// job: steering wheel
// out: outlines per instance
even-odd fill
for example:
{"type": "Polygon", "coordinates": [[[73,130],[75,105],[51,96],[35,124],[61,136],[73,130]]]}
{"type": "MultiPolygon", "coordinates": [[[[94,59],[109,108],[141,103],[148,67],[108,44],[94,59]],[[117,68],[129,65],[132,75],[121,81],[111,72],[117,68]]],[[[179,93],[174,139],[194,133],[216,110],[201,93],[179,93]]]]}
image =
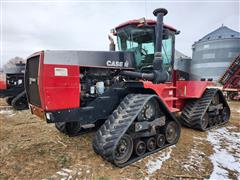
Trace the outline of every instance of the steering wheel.
{"type": "Polygon", "coordinates": [[[143,48],[141,48],[141,51],[140,51],[143,56],[145,56],[149,53],[146,52],[148,51],[143,48]]]}

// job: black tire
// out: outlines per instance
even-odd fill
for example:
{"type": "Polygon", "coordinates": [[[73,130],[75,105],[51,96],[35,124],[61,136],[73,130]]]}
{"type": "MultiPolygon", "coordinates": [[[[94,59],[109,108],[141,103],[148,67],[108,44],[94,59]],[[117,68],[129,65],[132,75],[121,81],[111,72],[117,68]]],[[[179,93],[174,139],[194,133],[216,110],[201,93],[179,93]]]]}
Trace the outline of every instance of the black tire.
{"type": "Polygon", "coordinates": [[[178,124],[174,121],[170,121],[170,123],[169,121],[165,127],[165,132],[164,130],[166,140],[169,144],[173,144],[177,142],[179,138],[180,134],[180,132],[178,124]]]}
{"type": "Polygon", "coordinates": [[[131,137],[132,136],[130,136],[126,134],[124,135],[123,136],[118,143],[116,148],[114,152],[114,162],[119,165],[124,163],[128,161],[132,154],[133,150],[133,141],[131,137]]]}
{"type": "Polygon", "coordinates": [[[81,124],[78,122],[57,122],[56,124],[55,122],[55,126],[60,132],[70,136],[75,136],[79,134],[82,128],[81,129],[81,124]]]}
{"type": "Polygon", "coordinates": [[[28,103],[26,97],[17,98],[17,97],[13,99],[11,104],[15,110],[23,110],[28,109],[28,103]]]}
{"type": "Polygon", "coordinates": [[[143,156],[141,155],[145,154],[147,148],[145,142],[140,140],[136,142],[134,146],[134,151],[137,156],[143,156]]]}
{"type": "Polygon", "coordinates": [[[146,143],[147,147],[147,150],[150,152],[155,150],[157,146],[156,139],[153,137],[149,137],[151,138],[147,139],[146,143]]]}
{"type": "Polygon", "coordinates": [[[6,100],[7,104],[11,106],[12,104],[12,99],[13,101],[14,97],[8,97],[6,100]]]}
{"type": "Polygon", "coordinates": [[[156,140],[157,146],[160,148],[164,146],[165,142],[165,136],[163,134],[159,134],[158,136],[157,134],[156,140]]]}

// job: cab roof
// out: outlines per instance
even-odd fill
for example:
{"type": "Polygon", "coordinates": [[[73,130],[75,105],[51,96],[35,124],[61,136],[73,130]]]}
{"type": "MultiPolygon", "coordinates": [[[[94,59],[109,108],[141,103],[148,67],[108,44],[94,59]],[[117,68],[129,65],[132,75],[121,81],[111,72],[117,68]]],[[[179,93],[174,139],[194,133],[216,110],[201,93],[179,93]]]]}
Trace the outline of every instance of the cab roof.
{"type": "MultiPolygon", "coordinates": [[[[150,25],[154,25],[156,24],[156,20],[142,18],[140,19],[136,19],[127,21],[123,23],[122,23],[116,27],[114,28],[117,30],[126,26],[131,25],[136,25],[136,26],[140,25],[140,26],[145,24],[150,25]]],[[[169,25],[165,24],[164,23],[164,27],[175,32],[178,32],[176,31],[178,30],[173,27],[169,25]]]]}

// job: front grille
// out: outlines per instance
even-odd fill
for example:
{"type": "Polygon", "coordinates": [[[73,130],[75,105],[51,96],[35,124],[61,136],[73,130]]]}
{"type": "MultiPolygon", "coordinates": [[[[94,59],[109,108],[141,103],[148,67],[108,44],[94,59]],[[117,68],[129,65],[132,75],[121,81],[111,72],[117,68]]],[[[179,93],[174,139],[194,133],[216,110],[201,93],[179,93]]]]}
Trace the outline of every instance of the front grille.
{"type": "Polygon", "coordinates": [[[29,103],[37,106],[41,107],[41,103],[40,99],[38,83],[38,76],[39,64],[39,60],[40,56],[34,56],[36,57],[32,57],[27,60],[25,75],[25,85],[27,96],[29,103]]]}

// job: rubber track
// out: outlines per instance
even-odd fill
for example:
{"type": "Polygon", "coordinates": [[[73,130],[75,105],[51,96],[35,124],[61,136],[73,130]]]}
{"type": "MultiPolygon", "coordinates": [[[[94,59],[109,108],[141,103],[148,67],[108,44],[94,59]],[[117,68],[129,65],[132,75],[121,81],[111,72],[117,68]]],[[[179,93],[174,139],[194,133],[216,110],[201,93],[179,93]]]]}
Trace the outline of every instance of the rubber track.
{"type": "Polygon", "coordinates": [[[123,167],[128,165],[148,155],[156,152],[168,146],[175,144],[176,142],[172,144],[168,144],[165,146],[161,148],[159,148],[151,152],[146,153],[142,156],[140,157],[130,158],[130,160],[123,164],[116,164],[114,161],[114,152],[117,145],[122,136],[126,133],[128,129],[133,122],[144,106],[151,98],[156,97],[155,95],[133,94],[128,94],[122,101],[116,110],[109,117],[96,133],[94,138],[93,139],[93,148],[95,152],[103,157],[103,158],[119,167],[123,167]]]}
{"type": "Polygon", "coordinates": [[[225,99],[220,90],[216,89],[206,89],[206,90],[201,98],[199,99],[190,100],[184,108],[180,117],[180,122],[184,125],[191,128],[196,129],[203,131],[211,129],[219,125],[225,124],[228,121],[220,123],[217,125],[210,127],[209,127],[204,130],[201,127],[201,120],[207,111],[209,106],[210,105],[213,98],[216,94],[217,93],[219,93],[221,101],[220,99],[220,103],[221,102],[226,106],[229,108],[225,99]]]}

